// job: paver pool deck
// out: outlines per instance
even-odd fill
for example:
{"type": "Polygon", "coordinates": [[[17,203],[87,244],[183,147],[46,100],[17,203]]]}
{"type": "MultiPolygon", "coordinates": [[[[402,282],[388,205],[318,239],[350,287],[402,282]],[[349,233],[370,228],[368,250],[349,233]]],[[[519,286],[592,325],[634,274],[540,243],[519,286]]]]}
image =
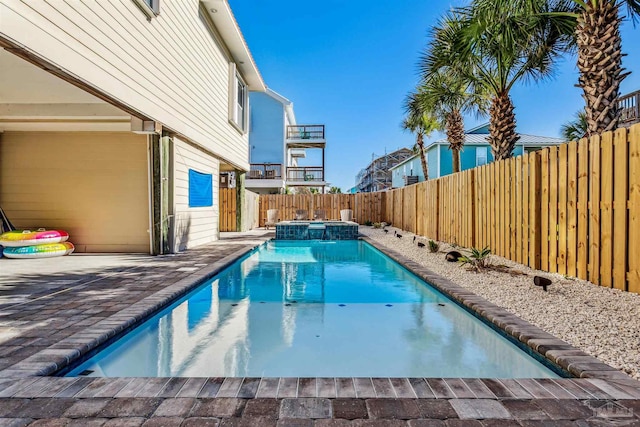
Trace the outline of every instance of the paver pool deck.
{"type": "Polygon", "coordinates": [[[505,329],[511,336],[543,354],[578,377],[571,379],[535,379],[337,378],[67,378],[47,376],[144,319],[171,300],[182,295],[270,237],[273,233],[254,232],[227,236],[219,242],[171,256],[75,256],[45,260],[24,261],[0,259],[0,426],[373,426],[489,426],[640,425],[640,383],[451,282],[428,271],[388,248],[378,247],[465,306],[505,329]]]}

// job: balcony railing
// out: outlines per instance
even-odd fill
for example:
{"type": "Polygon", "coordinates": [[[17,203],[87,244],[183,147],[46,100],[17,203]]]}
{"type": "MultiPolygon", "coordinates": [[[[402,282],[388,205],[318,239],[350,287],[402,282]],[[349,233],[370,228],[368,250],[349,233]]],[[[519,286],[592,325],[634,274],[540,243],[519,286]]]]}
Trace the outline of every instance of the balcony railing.
{"type": "Polygon", "coordinates": [[[618,101],[618,107],[620,111],[620,124],[624,126],[640,122],[640,91],[637,91],[621,97],[620,97],[618,101]]]}
{"type": "Polygon", "coordinates": [[[325,125],[291,125],[287,127],[287,139],[304,140],[325,140],[325,125]]]}
{"type": "Polygon", "coordinates": [[[266,163],[252,163],[248,174],[246,179],[282,179],[282,164],[266,163]]]}
{"type": "Polygon", "coordinates": [[[287,170],[287,181],[312,182],[320,182],[324,181],[324,169],[321,167],[288,167],[287,170]]]}

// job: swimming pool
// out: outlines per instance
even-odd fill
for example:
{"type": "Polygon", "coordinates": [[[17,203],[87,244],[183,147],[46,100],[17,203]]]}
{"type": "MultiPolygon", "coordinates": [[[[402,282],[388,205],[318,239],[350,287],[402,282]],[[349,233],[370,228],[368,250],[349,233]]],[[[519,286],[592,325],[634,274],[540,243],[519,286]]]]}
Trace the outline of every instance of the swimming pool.
{"type": "Polygon", "coordinates": [[[244,377],[451,377],[526,378],[559,377],[555,373],[372,246],[362,241],[308,241],[270,241],[238,261],[191,293],[162,311],[70,372],[66,375],[147,377],[192,376],[244,377]]]}

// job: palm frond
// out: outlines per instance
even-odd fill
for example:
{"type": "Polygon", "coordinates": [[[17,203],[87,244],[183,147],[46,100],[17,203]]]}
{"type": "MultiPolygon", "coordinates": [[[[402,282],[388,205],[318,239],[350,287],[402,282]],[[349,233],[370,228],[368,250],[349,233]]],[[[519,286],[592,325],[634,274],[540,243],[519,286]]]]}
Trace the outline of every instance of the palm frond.
{"type": "Polygon", "coordinates": [[[560,131],[563,138],[567,141],[576,141],[588,135],[588,123],[586,113],[584,109],[577,112],[573,120],[570,121],[563,124],[560,131]]]}

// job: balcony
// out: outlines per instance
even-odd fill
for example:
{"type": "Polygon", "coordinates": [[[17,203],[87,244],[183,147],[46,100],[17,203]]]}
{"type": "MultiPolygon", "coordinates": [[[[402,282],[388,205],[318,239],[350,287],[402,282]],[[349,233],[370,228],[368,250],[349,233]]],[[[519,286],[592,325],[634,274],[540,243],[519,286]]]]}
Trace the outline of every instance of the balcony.
{"type": "Polygon", "coordinates": [[[247,175],[247,179],[265,179],[267,180],[282,179],[282,164],[266,163],[250,163],[250,169],[247,175]]]}
{"type": "Polygon", "coordinates": [[[286,179],[287,185],[307,186],[324,185],[324,167],[289,167],[287,170],[287,177],[286,179]]]}
{"type": "Polygon", "coordinates": [[[286,138],[287,144],[289,148],[323,148],[326,142],[325,137],[325,125],[287,125],[286,138]]]}
{"type": "Polygon", "coordinates": [[[620,113],[619,126],[627,127],[640,122],[640,90],[621,97],[618,99],[618,106],[620,113]]]}

